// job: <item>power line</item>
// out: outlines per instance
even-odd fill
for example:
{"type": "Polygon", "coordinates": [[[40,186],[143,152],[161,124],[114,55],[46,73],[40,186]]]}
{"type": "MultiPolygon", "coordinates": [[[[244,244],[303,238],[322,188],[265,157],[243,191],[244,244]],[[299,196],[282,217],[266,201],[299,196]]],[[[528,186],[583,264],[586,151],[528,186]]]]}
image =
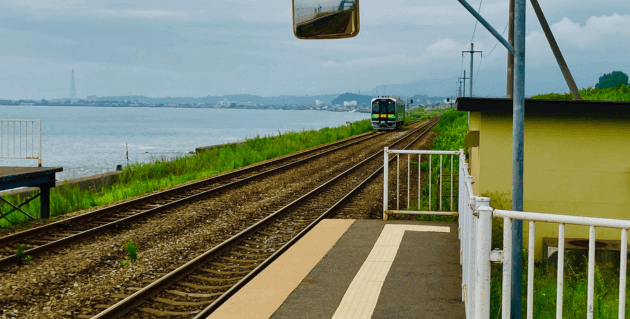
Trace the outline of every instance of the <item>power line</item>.
{"type": "MultiPolygon", "coordinates": [[[[470,41],[472,44],[474,37],[478,21],[477,19],[475,22],[474,30],[473,28],[473,33],[471,39],[471,41],[470,41]]],[[[481,0],[479,5],[478,12],[479,14],[481,10],[482,1],[484,0],[481,0]]]]}
{"type": "MultiPolygon", "coordinates": [[[[487,57],[492,53],[499,43],[499,41],[497,41],[497,42],[493,48],[486,56],[487,57]]],[[[507,29],[509,22],[507,23],[504,29],[504,30],[501,35],[503,36],[503,35],[507,29]]]]}
{"type": "MultiPolygon", "coordinates": [[[[483,54],[481,54],[477,72],[474,79],[473,84],[477,81],[483,56],[483,54]]],[[[493,48],[486,56],[487,57],[492,53],[497,46],[499,42],[498,40],[497,42],[493,48]]],[[[501,35],[502,35],[502,37],[505,32],[509,23],[509,22],[507,23],[501,35]]],[[[462,66],[463,68],[463,64],[462,62],[462,66]]],[[[463,60],[462,61],[463,63],[463,60]]]]}
{"type": "Polygon", "coordinates": [[[483,56],[483,54],[480,54],[480,59],[478,67],[478,70],[473,81],[473,84],[476,83],[480,69],[481,63],[483,56]]]}

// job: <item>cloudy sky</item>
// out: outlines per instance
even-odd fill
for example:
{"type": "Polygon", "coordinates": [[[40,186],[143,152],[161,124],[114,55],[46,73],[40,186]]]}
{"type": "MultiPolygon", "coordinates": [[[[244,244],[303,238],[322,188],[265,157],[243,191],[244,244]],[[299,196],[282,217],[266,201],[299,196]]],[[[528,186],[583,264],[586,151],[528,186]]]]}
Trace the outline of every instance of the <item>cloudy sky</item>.
{"type": "MultiPolygon", "coordinates": [[[[378,85],[418,83],[417,94],[454,95],[463,67],[469,69],[469,59],[462,60],[461,51],[469,47],[476,20],[455,0],[360,0],[360,33],[356,38],[339,40],[299,40],[293,36],[291,0],[244,0],[176,1],[154,0],[0,0],[0,99],[45,99],[68,97],[70,93],[70,70],[75,68],[77,97],[140,94],[153,97],[221,95],[246,93],[264,96],[370,92],[378,85]]],[[[627,0],[539,0],[579,88],[593,86],[602,74],[620,70],[630,74],[630,7],[627,0]]],[[[529,2],[527,20],[526,95],[548,92],[569,92],[529,2]]],[[[483,51],[483,58],[474,84],[476,96],[503,96],[505,92],[506,50],[500,45],[493,50],[497,41],[479,25],[474,36],[475,49],[483,51]]],[[[508,0],[483,0],[480,12],[500,33],[507,24],[508,0]]],[[[471,0],[469,4],[478,9],[479,0],[471,0]]],[[[480,63],[478,54],[475,58],[475,74],[480,63]]]]}

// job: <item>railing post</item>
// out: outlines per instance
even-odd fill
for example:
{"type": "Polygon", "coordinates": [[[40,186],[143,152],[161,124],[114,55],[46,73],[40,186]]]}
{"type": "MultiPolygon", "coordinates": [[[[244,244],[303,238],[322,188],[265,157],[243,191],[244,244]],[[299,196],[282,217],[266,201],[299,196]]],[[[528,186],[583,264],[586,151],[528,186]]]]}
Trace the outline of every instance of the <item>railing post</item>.
{"type": "Polygon", "coordinates": [[[39,120],[39,139],[38,158],[38,167],[42,167],[42,120],[39,120]]]}
{"type": "MultiPolygon", "coordinates": [[[[477,275],[477,269],[476,265],[477,261],[477,252],[478,248],[477,244],[478,230],[478,215],[476,211],[477,204],[476,199],[473,194],[469,194],[469,199],[468,203],[470,204],[469,209],[470,213],[470,231],[468,247],[469,248],[468,273],[468,300],[470,304],[470,312],[474,317],[476,313],[476,306],[477,300],[476,295],[477,275]]],[[[473,177],[467,176],[466,180],[472,180],[473,177]]]]}
{"type": "Polygon", "coordinates": [[[490,258],[492,231],[492,216],[493,210],[489,205],[490,199],[485,197],[477,198],[478,225],[477,229],[476,256],[476,285],[475,295],[476,301],[475,305],[476,309],[475,314],[477,319],[485,318],[489,318],[490,314],[490,258]]]}
{"type": "Polygon", "coordinates": [[[502,275],[502,319],[510,319],[511,303],[511,289],[512,267],[512,219],[508,217],[504,217],[503,232],[502,275]]]}
{"type": "Polygon", "coordinates": [[[384,147],[384,156],[383,177],[383,220],[387,220],[388,216],[387,217],[388,201],[388,147],[384,147]]]}

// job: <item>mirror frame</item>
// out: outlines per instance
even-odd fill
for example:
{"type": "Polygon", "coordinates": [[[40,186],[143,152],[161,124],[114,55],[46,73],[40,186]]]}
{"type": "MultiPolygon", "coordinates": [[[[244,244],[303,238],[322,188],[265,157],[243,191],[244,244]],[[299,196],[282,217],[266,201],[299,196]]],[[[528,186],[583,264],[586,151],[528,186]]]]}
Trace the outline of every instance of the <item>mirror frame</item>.
{"type": "Polygon", "coordinates": [[[323,39],[337,39],[350,38],[354,37],[358,35],[360,31],[360,13],[359,0],[354,0],[356,4],[356,29],[354,33],[346,34],[348,33],[342,33],[322,35],[318,35],[306,37],[300,36],[297,33],[295,19],[295,1],[297,0],[292,0],[292,15],[293,33],[296,38],[304,40],[323,39]]]}

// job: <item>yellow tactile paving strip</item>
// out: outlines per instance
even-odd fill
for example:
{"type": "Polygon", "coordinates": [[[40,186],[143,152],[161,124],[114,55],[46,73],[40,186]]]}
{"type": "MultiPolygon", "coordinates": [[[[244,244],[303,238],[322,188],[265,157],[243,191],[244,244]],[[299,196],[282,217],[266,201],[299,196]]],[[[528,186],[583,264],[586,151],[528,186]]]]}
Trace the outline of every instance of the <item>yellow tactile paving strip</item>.
{"type": "Polygon", "coordinates": [[[267,319],[277,310],[291,293],[327,253],[352,224],[355,220],[329,219],[324,219],[302,238],[264,270],[228,300],[208,318],[213,319],[243,318],[254,319],[267,319]]]}
{"type": "Polygon", "coordinates": [[[405,232],[406,231],[437,232],[450,232],[450,227],[442,226],[410,225],[405,225],[387,224],[383,229],[377,241],[373,247],[365,262],[357,273],[346,292],[332,319],[370,319],[376,306],[381,289],[396,255],[405,232]]]}

